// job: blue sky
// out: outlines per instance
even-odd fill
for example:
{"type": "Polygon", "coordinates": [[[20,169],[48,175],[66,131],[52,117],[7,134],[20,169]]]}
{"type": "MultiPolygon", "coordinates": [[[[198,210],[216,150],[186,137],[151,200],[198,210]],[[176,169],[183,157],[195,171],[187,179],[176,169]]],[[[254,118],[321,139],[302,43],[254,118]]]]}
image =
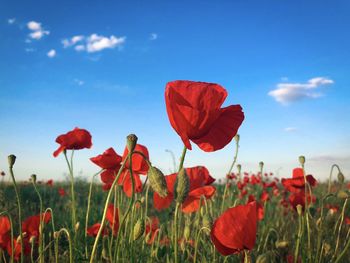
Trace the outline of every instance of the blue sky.
{"type": "MultiPolygon", "coordinates": [[[[350,117],[350,34],[350,2],[344,1],[255,1],[58,1],[2,1],[0,13],[0,123],[0,170],[7,170],[7,155],[13,153],[18,156],[16,171],[18,178],[25,179],[35,172],[42,179],[61,179],[66,169],[63,157],[53,158],[52,153],[56,148],[55,137],[76,127],[89,129],[93,137],[93,148],[76,153],[76,168],[86,177],[98,170],[88,159],[113,146],[120,154],[124,147],[126,134],[137,133],[140,142],[149,148],[151,161],[167,173],[172,167],[171,157],[165,150],[170,148],[178,157],[182,149],[181,141],[170,125],[165,111],[164,91],[166,82],[179,79],[219,83],[227,89],[229,94],[224,105],[242,104],[246,118],[240,129],[241,143],[238,161],[246,171],[257,171],[259,161],[265,161],[267,171],[279,171],[279,176],[290,176],[292,168],[297,165],[298,156],[302,154],[307,157],[307,171],[319,178],[326,178],[332,163],[340,164],[345,175],[350,176],[350,117]]],[[[219,178],[225,175],[233,157],[234,145],[232,144],[215,153],[203,153],[196,147],[187,155],[186,166],[206,165],[213,176],[219,178]]]]}

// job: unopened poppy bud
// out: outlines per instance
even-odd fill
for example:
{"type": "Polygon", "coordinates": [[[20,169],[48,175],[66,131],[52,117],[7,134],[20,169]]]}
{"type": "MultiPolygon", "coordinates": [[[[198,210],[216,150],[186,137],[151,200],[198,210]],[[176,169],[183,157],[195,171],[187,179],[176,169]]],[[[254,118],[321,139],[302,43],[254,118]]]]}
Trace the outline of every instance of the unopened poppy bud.
{"type": "Polygon", "coordinates": [[[31,177],[31,179],[35,184],[37,179],[36,174],[32,174],[31,177]]]}
{"type": "Polygon", "coordinates": [[[259,162],[259,166],[260,170],[262,170],[264,166],[264,162],[260,161],[262,162],[259,162]]]}
{"type": "Polygon", "coordinates": [[[345,199],[349,197],[349,196],[345,191],[341,190],[337,193],[337,197],[341,199],[345,199]]]}
{"type": "Polygon", "coordinates": [[[289,244],[289,242],[287,241],[277,241],[276,240],[275,245],[277,249],[281,249],[288,248],[289,244]]]}
{"type": "Polygon", "coordinates": [[[297,208],[297,212],[300,216],[302,213],[303,207],[301,207],[303,206],[299,204],[295,207],[297,208]]]}
{"type": "Polygon", "coordinates": [[[267,254],[262,254],[258,256],[256,260],[256,263],[269,263],[270,261],[270,259],[267,254]]]}
{"type": "Polygon", "coordinates": [[[165,198],[168,194],[167,186],[164,174],[157,168],[155,167],[151,167],[148,171],[148,173],[147,173],[150,185],[154,192],[158,193],[159,196],[163,198],[165,198]]]}
{"type": "Polygon", "coordinates": [[[238,134],[236,134],[234,138],[236,142],[237,143],[238,143],[240,139],[240,135],[238,134]]]}
{"type": "Polygon", "coordinates": [[[177,176],[177,185],[176,189],[177,197],[176,201],[179,203],[183,203],[187,197],[189,191],[190,185],[189,178],[184,168],[182,168],[179,172],[177,176]]]}
{"type": "Polygon", "coordinates": [[[322,221],[322,220],[320,217],[318,220],[317,218],[316,225],[319,230],[320,229],[322,221]]]}
{"type": "Polygon", "coordinates": [[[134,151],[135,147],[137,143],[138,138],[137,137],[135,134],[129,134],[127,137],[127,148],[129,152],[129,153],[133,151],[134,151]]]}
{"type": "Polygon", "coordinates": [[[12,154],[13,155],[9,155],[8,158],[9,168],[13,168],[13,164],[14,165],[16,160],[16,156],[12,154]]]}
{"type": "Polygon", "coordinates": [[[205,214],[203,217],[202,222],[203,227],[205,227],[211,229],[213,221],[212,220],[211,216],[209,214],[205,214]]]}
{"type": "Polygon", "coordinates": [[[331,249],[331,248],[330,244],[326,243],[324,243],[324,249],[325,255],[328,255],[330,253],[331,249]]]}
{"type": "Polygon", "coordinates": [[[142,204],[145,203],[145,197],[143,195],[140,200],[140,201],[142,204]]]}
{"type": "Polygon", "coordinates": [[[36,237],[35,236],[31,236],[29,240],[30,243],[33,244],[34,244],[36,237]]]}
{"type": "Polygon", "coordinates": [[[109,261],[108,253],[106,249],[104,247],[102,250],[102,258],[108,261],[109,261]]]}
{"type": "Polygon", "coordinates": [[[184,229],[184,237],[186,241],[189,240],[190,236],[190,228],[187,224],[184,229]]]}
{"type": "Polygon", "coordinates": [[[59,235],[58,231],[55,231],[53,234],[54,239],[57,239],[59,235]]]}
{"type": "Polygon", "coordinates": [[[134,241],[139,239],[143,234],[145,230],[145,224],[143,219],[138,219],[134,226],[133,233],[133,239],[134,241]]]}
{"type": "Polygon", "coordinates": [[[77,222],[75,225],[75,232],[77,232],[78,231],[80,226],[80,222],[77,222]]]}
{"type": "Polygon", "coordinates": [[[304,165],[305,163],[305,157],[303,156],[299,156],[299,161],[301,165],[304,165]]]}
{"type": "Polygon", "coordinates": [[[241,164],[237,164],[238,175],[239,174],[241,173],[241,164]]]}
{"type": "Polygon", "coordinates": [[[344,183],[345,178],[344,177],[343,173],[341,172],[339,172],[337,176],[338,178],[338,180],[341,184],[344,183]]]}

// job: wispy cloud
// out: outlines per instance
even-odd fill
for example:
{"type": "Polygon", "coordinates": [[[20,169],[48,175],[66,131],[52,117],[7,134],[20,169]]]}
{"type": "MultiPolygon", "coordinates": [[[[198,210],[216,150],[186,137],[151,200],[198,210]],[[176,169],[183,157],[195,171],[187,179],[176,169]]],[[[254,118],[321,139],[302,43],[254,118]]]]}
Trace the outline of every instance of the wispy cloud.
{"type": "Polygon", "coordinates": [[[306,159],[309,161],[318,162],[345,162],[349,163],[350,161],[350,155],[321,155],[317,156],[314,156],[306,159]]]}
{"type": "Polygon", "coordinates": [[[156,40],[158,38],[158,34],[154,33],[151,33],[149,39],[152,40],[156,40]]]}
{"type": "Polygon", "coordinates": [[[317,98],[322,96],[323,94],[316,90],[322,86],[333,84],[334,82],[333,80],[328,78],[322,77],[316,77],[309,80],[305,83],[293,83],[289,82],[277,83],[276,89],[269,91],[268,95],[272,96],[276,101],[284,105],[287,105],[291,103],[302,99],[309,98],[317,98]]]}
{"type": "Polygon", "coordinates": [[[85,51],[89,53],[93,53],[101,51],[105,49],[113,49],[117,47],[121,48],[123,44],[124,44],[126,40],[125,36],[121,37],[117,37],[113,35],[112,35],[108,37],[96,34],[90,34],[92,35],[85,37],[87,36],[80,35],[74,36],[71,38],[62,40],[62,43],[64,48],[73,47],[77,51],[85,51]]]}
{"type": "Polygon", "coordinates": [[[47,54],[48,57],[51,58],[55,57],[56,55],[56,51],[53,49],[51,49],[47,54]]]}
{"type": "Polygon", "coordinates": [[[74,79],[74,83],[79,86],[81,86],[85,84],[86,83],[82,80],[78,79],[74,79]]]}
{"type": "Polygon", "coordinates": [[[8,24],[12,25],[13,24],[16,22],[16,18],[10,18],[7,20],[8,24]]]}
{"type": "Polygon", "coordinates": [[[42,27],[41,23],[35,21],[31,21],[27,23],[27,26],[30,31],[32,31],[33,32],[29,33],[29,37],[32,39],[38,40],[42,38],[43,36],[51,34],[50,33],[50,31],[46,30],[42,27]]]}
{"type": "Polygon", "coordinates": [[[288,127],[284,128],[284,131],[287,132],[293,132],[297,131],[297,128],[295,127],[288,127]]]}

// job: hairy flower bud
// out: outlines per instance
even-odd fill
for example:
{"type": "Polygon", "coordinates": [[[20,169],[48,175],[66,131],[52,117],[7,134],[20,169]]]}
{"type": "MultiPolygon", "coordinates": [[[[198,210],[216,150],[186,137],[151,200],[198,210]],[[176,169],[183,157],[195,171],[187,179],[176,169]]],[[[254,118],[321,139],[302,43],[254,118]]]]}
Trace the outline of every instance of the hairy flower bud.
{"type": "Polygon", "coordinates": [[[16,160],[16,156],[12,154],[13,155],[9,155],[8,158],[9,168],[13,168],[13,164],[14,165],[16,160]]]}
{"type": "Polygon", "coordinates": [[[74,229],[75,227],[75,232],[77,232],[78,231],[80,226],[80,222],[78,222],[76,223],[74,229]]]}
{"type": "Polygon", "coordinates": [[[303,208],[302,205],[299,204],[296,206],[298,215],[302,215],[303,208]]]}
{"type": "Polygon", "coordinates": [[[184,229],[184,237],[186,241],[188,241],[190,237],[190,231],[191,233],[189,225],[186,225],[184,229]]]}
{"type": "MultiPolygon", "coordinates": [[[[202,226],[210,229],[212,228],[213,221],[210,215],[208,213],[204,215],[202,219],[202,226]]],[[[209,232],[208,233],[209,235],[209,232]]]]}
{"type": "Polygon", "coordinates": [[[282,240],[284,241],[277,241],[276,240],[275,245],[277,249],[281,249],[288,248],[289,244],[289,242],[287,241],[282,240]]]}
{"type": "Polygon", "coordinates": [[[150,185],[154,192],[158,193],[159,196],[163,198],[167,196],[168,194],[167,186],[164,174],[157,168],[155,167],[151,167],[148,171],[148,173],[147,173],[150,185]]]}
{"type": "Polygon", "coordinates": [[[133,233],[133,239],[134,241],[139,239],[143,234],[145,230],[145,223],[143,219],[138,219],[134,226],[133,233]]]}
{"type": "Polygon", "coordinates": [[[237,164],[238,175],[239,174],[241,173],[241,164],[237,164]]]}
{"type": "Polygon", "coordinates": [[[345,178],[342,172],[339,171],[338,175],[337,175],[339,183],[342,183],[340,184],[344,183],[345,178]]]}
{"type": "Polygon", "coordinates": [[[304,165],[305,163],[305,157],[303,156],[299,156],[299,161],[301,165],[304,165]]]}
{"type": "Polygon", "coordinates": [[[36,174],[32,174],[31,177],[31,179],[35,184],[37,179],[36,174]]]}
{"type": "Polygon", "coordinates": [[[182,168],[177,175],[177,185],[176,190],[177,196],[176,201],[179,203],[183,203],[185,200],[187,198],[190,186],[189,178],[184,168],[182,168]]]}
{"type": "Polygon", "coordinates": [[[337,197],[340,199],[345,199],[349,197],[349,195],[347,194],[348,193],[342,190],[341,190],[337,193],[337,197]]]}
{"type": "Polygon", "coordinates": [[[134,150],[137,143],[138,138],[137,137],[135,134],[129,134],[127,137],[127,148],[130,154],[133,150],[134,150]]]}

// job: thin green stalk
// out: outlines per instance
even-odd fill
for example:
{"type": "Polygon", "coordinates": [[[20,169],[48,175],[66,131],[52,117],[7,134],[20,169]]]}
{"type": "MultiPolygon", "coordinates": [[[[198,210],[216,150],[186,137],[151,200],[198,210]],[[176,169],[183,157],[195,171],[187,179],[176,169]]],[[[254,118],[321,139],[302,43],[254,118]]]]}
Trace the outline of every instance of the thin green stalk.
{"type": "Polygon", "coordinates": [[[200,241],[200,235],[203,229],[204,230],[208,230],[210,233],[210,229],[206,227],[201,227],[203,228],[200,228],[197,234],[195,244],[195,249],[193,258],[193,262],[198,262],[196,261],[197,257],[198,249],[198,245],[200,241]]]}
{"type": "Polygon", "coordinates": [[[174,262],[177,263],[178,263],[178,232],[177,225],[178,227],[177,221],[178,215],[178,211],[181,204],[177,202],[176,205],[174,216],[174,253],[175,258],[174,262]]]}
{"type": "MultiPolygon", "coordinates": [[[[305,207],[304,214],[306,222],[307,232],[308,250],[307,249],[308,255],[308,261],[309,259],[312,263],[312,258],[311,239],[310,229],[309,218],[309,208],[307,190],[308,182],[307,182],[305,170],[304,164],[303,163],[301,164],[303,171],[304,181],[305,187],[304,185],[305,197],[305,207]]],[[[312,196],[309,197],[312,198],[312,196]]]]}
{"type": "Polygon", "coordinates": [[[230,167],[226,176],[226,181],[223,195],[222,199],[221,208],[221,213],[223,212],[225,200],[226,195],[228,186],[229,179],[228,177],[231,173],[234,166],[237,160],[238,153],[239,147],[239,140],[236,140],[235,154],[234,157],[233,161],[230,167]]]}
{"type": "Polygon", "coordinates": [[[60,229],[57,233],[56,240],[56,241],[58,245],[59,236],[60,236],[62,232],[66,234],[68,240],[69,246],[69,262],[72,263],[73,263],[73,255],[72,242],[71,237],[68,230],[65,228],[60,229]]]}
{"type": "Polygon", "coordinates": [[[40,192],[39,192],[37,187],[36,184],[36,177],[34,174],[32,177],[32,183],[36,193],[39,199],[40,210],[39,229],[39,241],[38,239],[39,246],[38,251],[39,255],[38,258],[40,263],[42,263],[44,258],[43,257],[43,240],[42,236],[43,232],[43,213],[42,215],[43,209],[43,203],[40,192]]]}
{"type": "Polygon", "coordinates": [[[340,236],[342,226],[345,214],[345,210],[347,203],[348,199],[347,198],[344,202],[343,208],[342,210],[340,223],[339,225],[337,238],[335,250],[331,260],[332,262],[334,258],[335,258],[338,251],[339,246],[340,236]]]}
{"type": "Polygon", "coordinates": [[[20,239],[21,251],[21,263],[25,262],[24,261],[24,252],[23,239],[22,226],[21,221],[22,223],[21,206],[21,202],[20,193],[19,193],[15,178],[13,171],[13,165],[10,165],[9,168],[10,176],[11,176],[15,192],[17,201],[18,211],[19,230],[20,239]]]}
{"type": "Polygon", "coordinates": [[[294,255],[294,263],[297,263],[299,254],[299,248],[302,235],[303,230],[302,229],[302,215],[298,213],[299,224],[297,237],[297,241],[295,250],[294,255]]]}
{"type": "Polygon", "coordinates": [[[102,170],[99,171],[99,172],[93,175],[90,183],[88,199],[87,209],[86,213],[85,224],[85,234],[84,232],[85,238],[85,255],[86,259],[88,259],[88,255],[87,240],[87,232],[89,220],[89,215],[91,203],[92,191],[94,179],[96,176],[102,172],[102,170]]]}
{"type": "Polygon", "coordinates": [[[107,211],[109,202],[113,192],[113,189],[118,181],[121,174],[124,169],[125,165],[129,158],[129,156],[122,164],[115,179],[114,180],[112,185],[108,193],[105,204],[103,215],[101,221],[101,225],[97,235],[95,239],[92,251],[90,257],[90,263],[94,262],[95,252],[96,254],[97,245],[102,233],[105,223],[107,211]]]}
{"type": "Polygon", "coordinates": [[[340,168],[337,164],[333,164],[331,168],[328,182],[328,194],[330,194],[331,190],[331,181],[334,168],[337,168],[339,173],[340,172],[341,172],[340,168]]]}
{"type": "MultiPolygon", "coordinates": [[[[76,209],[74,185],[74,179],[73,168],[72,163],[69,162],[66,151],[64,151],[64,155],[67,165],[69,169],[70,178],[71,184],[71,202],[72,220],[72,230],[75,231],[76,221],[76,209]]],[[[71,158],[71,162],[74,153],[74,149],[72,152],[71,158]]],[[[77,235],[73,235],[75,236],[77,235]]],[[[75,241],[75,237],[74,238],[75,241]]]]}

